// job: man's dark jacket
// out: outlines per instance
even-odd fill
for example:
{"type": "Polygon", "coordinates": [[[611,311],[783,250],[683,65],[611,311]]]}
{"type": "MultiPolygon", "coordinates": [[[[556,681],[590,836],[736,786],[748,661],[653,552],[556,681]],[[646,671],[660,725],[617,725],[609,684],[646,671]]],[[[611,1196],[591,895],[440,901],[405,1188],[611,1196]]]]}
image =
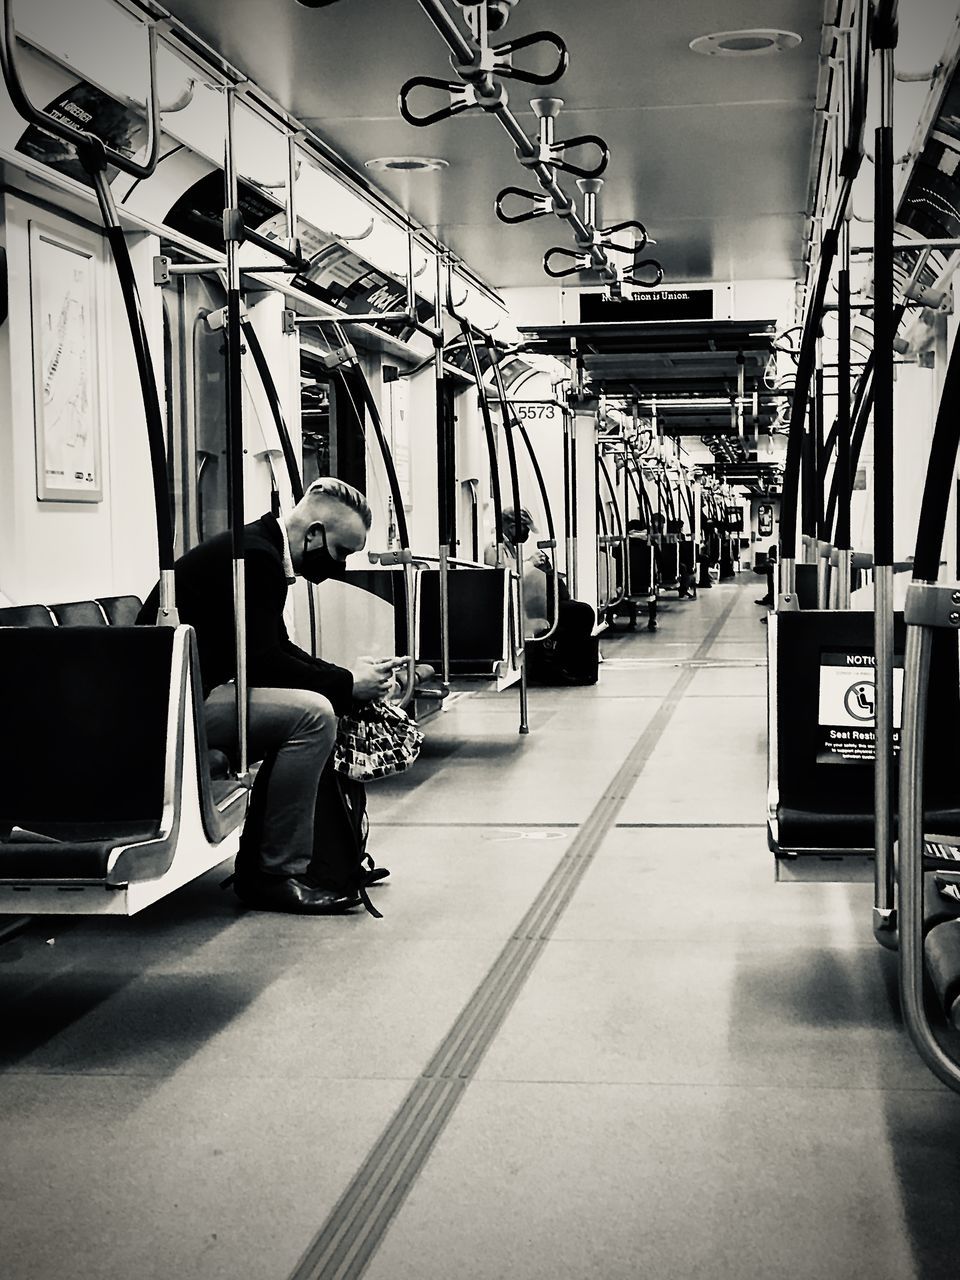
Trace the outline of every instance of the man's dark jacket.
{"type": "MultiPolygon", "coordinates": [[[[283,563],[283,537],[276,517],[268,513],[244,528],[248,681],[250,687],[308,689],[326,696],[339,716],[351,709],[353,678],[348,670],[314,658],[290,642],[282,616],[288,588],[283,563]]],[[[230,533],[219,534],[186,553],[175,564],[176,602],[181,622],[193,626],[196,631],[204,698],[217,686],[236,677],[233,596],[232,547],[230,533]]],[[[156,619],[160,590],[156,585],[138,615],[138,624],[153,624],[156,619]]]]}

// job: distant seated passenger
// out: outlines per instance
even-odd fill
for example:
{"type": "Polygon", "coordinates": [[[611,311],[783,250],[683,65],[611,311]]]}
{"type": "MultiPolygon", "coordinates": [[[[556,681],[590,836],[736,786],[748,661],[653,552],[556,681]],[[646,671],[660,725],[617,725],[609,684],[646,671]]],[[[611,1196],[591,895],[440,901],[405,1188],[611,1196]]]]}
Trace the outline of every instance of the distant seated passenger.
{"type": "MultiPolygon", "coordinates": [[[[551,570],[551,562],[544,552],[538,548],[524,554],[523,592],[525,619],[525,638],[529,639],[546,633],[550,626],[548,614],[548,581],[546,576],[551,570]]],[[[518,530],[513,508],[506,508],[502,514],[503,540],[501,564],[516,572],[518,567],[517,542],[526,543],[534,526],[530,513],[522,507],[518,530]]],[[[491,543],[484,552],[484,563],[491,565],[497,564],[497,546],[491,543]]]]}
{"type": "MultiPolygon", "coordinates": [[[[595,684],[598,676],[598,642],[594,634],[595,612],[588,604],[572,599],[561,577],[558,581],[557,627],[548,639],[527,645],[526,656],[528,678],[532,683],[548,685],[595,684]]],[[[552,563],[544,551],[537,549],[529,556],[525,556],[523,584],[525,621],[525,638],[532,640],[549,632],[552,611],[550,597],[552,563]]],[[[521,507],[519,521],[511,507],[503,511],[503,563],[516,571],[517,565],[517,543],[527,543],[534,526],[530,512],[521,507]]],[[[484,559],[487,564],[496,564],[497,548],[492,544],[485,550],[484,559]]]]}
{"type": "Polygon", "coordinates": [[[711,589],[713,585],[709,570],[717,564],[712,557],[709,541],[701,544],[697,552],[697,558],[700,574],[698,582],[698,589],[711,589]]]}
{"type": "Polygon", "coordinates": [[[775,604],[775,577],[778,551],[777,544],[772,544],[769,550],[766,562],[761,571],[766,575],[767,583],[766,595],[755,602],[759,605],[771,607],[775,604]]]}
{"type": "Polygon", "coordinates": [[[693,588],[696,582],[696,578],[690,565],[686,561],[681,561],[679,565],[678,590],[678,599],[693,598],[693,588]]]}

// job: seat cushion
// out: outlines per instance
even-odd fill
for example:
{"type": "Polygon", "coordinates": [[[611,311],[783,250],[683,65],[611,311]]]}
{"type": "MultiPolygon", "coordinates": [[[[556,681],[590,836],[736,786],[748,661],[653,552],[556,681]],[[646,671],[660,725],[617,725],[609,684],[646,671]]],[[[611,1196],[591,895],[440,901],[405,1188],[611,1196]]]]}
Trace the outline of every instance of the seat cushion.
{"type": "Polygon", "coordinates": [[[160,824],[147,818],[141,822],[111,823],[107,831],[107,824],[74,824],[73,829],[67,824],[55,824],[45,832],[20,832],[17,828],[7,840],[0,839],[0,880],[100,880],[105,877],[111,854],[120,847],[157,838],[160,824]]]}

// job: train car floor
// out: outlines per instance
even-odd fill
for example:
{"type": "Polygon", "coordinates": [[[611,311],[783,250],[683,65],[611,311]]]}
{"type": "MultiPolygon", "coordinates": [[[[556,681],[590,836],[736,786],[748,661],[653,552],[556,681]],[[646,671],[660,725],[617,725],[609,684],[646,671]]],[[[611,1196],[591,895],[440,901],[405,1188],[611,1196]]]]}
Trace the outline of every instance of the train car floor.
{"type": "Polygon", "coordinates": [[[10,1280],[324,1280],[365,1275],[371,1280],[951,1280],[960,1273],[960,1103],[921,1066],[898,1023],[894,959],[872,940],[868,885],[776,885],[765,839],[765,635],[754,582],[740,579],[664,615],[659,631],[607,636],[598,686],[530,691],[531,735],[518,737],[516,693],[467,696],[430,722],[422,761],[408,777],[370,786],[371,848],[393,876],[374,892],[385,917],[304,918],[240,911],[214,873],[131,920],[45,919],[0,945],[0,1182],[0,1272],[10,1280]]]}

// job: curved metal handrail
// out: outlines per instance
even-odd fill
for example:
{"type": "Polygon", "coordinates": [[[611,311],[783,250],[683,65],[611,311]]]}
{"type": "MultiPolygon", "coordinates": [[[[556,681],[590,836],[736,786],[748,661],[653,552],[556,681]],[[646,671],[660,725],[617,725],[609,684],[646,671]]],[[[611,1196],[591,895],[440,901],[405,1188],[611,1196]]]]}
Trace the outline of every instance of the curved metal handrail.
{"type": "Polygon", "coordinates": [[[925,1006],[923,904],[924,744],[933,632],[923,625],[912,625],[908,615],[903,698],[902,754],[900,762],[898,951],[901,1012],[912,1042],[925,1063],[938,1078],[955,1092],[960,1092],[960,1064],[944,1048],[934,1034],[925,1006]]]}
{"type": "Polygon", "coordinates": [[[160,113],[157,74],[157,30],[154,21],[147,22],[149,92],[146,103],[147,140],[144,161],[139,163],[88,131],[77,128],[37,107],[28,96],[21,79],[15,53],[16,35],[12,0],[3,0],[3,20],[0,24],[0,70],[8,93],[17,112],[29,123],[76,147],[79,152],[86,149],[103,156],[103,161],[132,177],[142,179],[150,177],[156,169],[159,153],[160,131],[160,113]]]}
{"type": "MultiPolygon", "coordinates": [[[[559,571],[556,533],[549,493],[539,462],[525,426],[519,417],[514,413],[514,421],[526,448],[541,495],[547,526],[548,543],[552,552],[551,580],[553,591],[553,608],[548,631],[531,638],[534,642],[540,643],[551,638],[555,633],[559,624],[559,571]]],[[[542,550],[549,549],[539,542],[537,547],[542,550]]]]}
{"type": "Polygon", "coordinates": [[[241,328],[265,392],[280,442],[292,495],[295,504],[302,499],[304,491],[300,470],[274,378],[255,327],[249,318],[242,318],[241,328]]]}
{"type": "MultiPolygon", "coordinates": [[[[512,420],[494,340],[488,334],[486,342],[491,361],[491,367],[499,401],[510,474],[511,492],[513,502],[515,528],[519,527],[520,514],[522,509],[516,451],[512,420]]],[[[524,558],[522,542],[518,538],[515,544],[515,553],[517,565],[517,577],[518,613],[514,651],[515,665],[519,667],[521,675],[521,734],[528,732],[526,696],[526,669],[525,662],[526,618],[524,594],[524,558]]]]}
{"type": "Polygon", "coordinates": [[[793,592],[794,586],[788,577],[796,556],[796,527],[799,498],[801,466],[805,433],[804,428],[811,381],[813,377],[817,342],[832,268],[839,246],[839,232],[830,227],[823,236],[819,268],[814,293],[806,313],[791,407],[790,430],[785,461],[781,510],[780,538],[781,548],[780,560],[783,577],[780,589],[782,594],[793,592]]]}
{"type": "Polygon", "coordinates": [[[905,609],[907,636],[904,670],[899,796],[899,911],[897,920],[901,1009],[907,1030],[922,1059],[938,1078],[955,1091],[960,1093],[960,1063],[938,1041],[931,1026],[924,997],[924,753],[931,659],[935,628],[956,631],[960,583],[938,584],[940,561],[960,447],[960,345],[955,339],[946,373],[928,459],[914,552],[913,581],[908,590],[905,609]]]}
{"type": "Polygon", "coordinates": [[[502,559],[503,549],[503,521],[499,463],[496,447],[496,439],[489,404],[483,386],[483,373],[477,352],[473,334],[473,327],[468,319],[451,310],[451,314],[459,323],[474,375],[491,472],[491,491],[494,509],[495,540],[498,562],[502,559]]]}
{"type": "Polygon", "coordinates": [[[620,545],[622,558],[619,593],[604,606],[608,609],[615,608],[621,604],[626,597],[626,563],[629,551],[624,523],[617,499],[616,490],[604,457],[601,451],[598,455],[598,464],[606,482],[611,497],[612,507],[616,519],[617,529],[616,538],[620,545]]]}
{"type": "MultiPolygon", "coordinates": [[[[405,597],[408,649],[404,680],[397,703],[404,709],[412,702],[416,685],[416,638],[415,595],[408,529],[401,491],[394,461],[386,438],[378,405],[359,360],[354,357],[354,367],[359,373],[359,384],[364,405],[372,425],[386,473],[396,516],[398,538],[403,554],[401,558],[405,597]]],[[[334,371],[349,398],[359,421],[364,421],[349,381],[341,368],[334,371]]],[[[340,322],[330,322],[340,347],[352,350],[340,322]]]]}
{"type": "MultiPolygon", "coordinates": [[[[241,320],[241,328],[267,398],[279,440],[294,504],[302,499],[304,492],[301,473],[274,378],[255,327],[248,317],[241,320]]],[[[311,652],[315,652],[317,644],[317,631],[316,602],[313,587],[307,591],[310,632],[311,652]]]]}

